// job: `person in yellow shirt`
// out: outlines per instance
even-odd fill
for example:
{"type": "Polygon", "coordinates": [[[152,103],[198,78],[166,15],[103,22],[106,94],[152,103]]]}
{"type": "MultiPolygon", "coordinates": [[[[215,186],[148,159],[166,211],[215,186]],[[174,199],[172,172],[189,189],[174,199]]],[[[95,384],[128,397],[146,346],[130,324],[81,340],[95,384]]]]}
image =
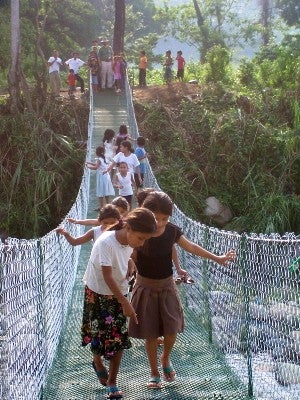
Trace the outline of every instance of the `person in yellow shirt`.
{"type": "Polygon", "coordinates": [[[140,53],[139,66],[139,87],[145,87],[147,86],[146,81],[146,76],[147,60],[146,53],[143,49],[140,53]]]}

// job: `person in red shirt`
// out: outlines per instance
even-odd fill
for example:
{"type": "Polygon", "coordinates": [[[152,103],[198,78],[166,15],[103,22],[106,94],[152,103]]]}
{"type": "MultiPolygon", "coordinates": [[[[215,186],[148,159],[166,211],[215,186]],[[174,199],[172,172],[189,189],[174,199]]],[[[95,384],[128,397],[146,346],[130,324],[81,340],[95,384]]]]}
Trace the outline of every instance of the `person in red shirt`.
{"type": "Polygon", "coordinates": [[[70,98],[74,98],[74,94],[76,91],[76,77],[73,69],[71,69],[70,68],[69,73],[67,78],[69,86],[68,93],[70,98]]]}
{"type": "Polygon", "coordinates": [[[177,52],[177,56],[176,58],[178,66],[177,69],[177,78],[179,81],[183,81],[184,75],[185,60],[183,56],[182,55],[182,51],[180,50],[178,51],[177,52]]]}

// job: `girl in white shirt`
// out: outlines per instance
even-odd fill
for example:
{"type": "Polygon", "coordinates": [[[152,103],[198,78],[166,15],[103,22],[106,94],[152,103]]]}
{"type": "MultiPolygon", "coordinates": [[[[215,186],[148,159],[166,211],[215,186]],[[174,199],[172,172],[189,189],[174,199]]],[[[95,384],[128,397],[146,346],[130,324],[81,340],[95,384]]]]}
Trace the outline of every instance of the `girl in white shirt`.
{"type": "Polygon", "coordinates": [[[130,141],[123,141],[120,146],[120,151],[114,158],[113,156],[113,161],[109,166],[104,173],[104,174],[108,172],[116,165],[122,162],[126,162],[127,163],[129,172],[133,174],[136,173],[140,183],[142,184],[142,181],[139,167],[140,163],[137,157],[133,152],[132,146],[130,141]]]}
{"type": "Polygon", "coordinates": [[[122,356],[123,350],[131,347],[131,343],[127,332],[126,317],[131,317],[135,323],[138,323],[137,315],[127,298],[128,282],[128,262],[131,256],[133,248],[141,246],[153,235],[157,228],[155,218],[152,212],[146,209],[136,208],[127,215],[124,226],[121,230],[104,232],[97,240],[93,246],[85,275],[85,294],[82,329],[82,345],[85,346],[90,343],[93,356],[93,366],[102,384],[107,385],[107,399],[123,398],[123,394],[117,386],[117,377],[122,356]],[[102,357],[109,360],[109,373],[105,367],[102,357]]]}
{"type": "Polygon", "coordinates": [[[129,204],[130,206],[130,211],[132,207],[133,187],[135,191],[135,193],[137,193],[137,189],[133,174],[129,172],[128,166],[126,162],[124,161],[123,161],[119,163],[118,171],[119,171],[116,175],[114,179],[114,184],[113,182],[114,187],[119,189],[119,195],[125,198],[129,204]]]}
{"type": "Polygon", "coordinates": [[[115,196],[115,194],[112,183],[111,178],[109,174],[104,174],[107,168],[107,164],[105,156],[105,148],[99,145],[96,149],[96,153],[97,157],[95,162],[85,162],[86,167],[92,170],[97,170],[96,193],[97,197],[99,197],[100,209],[104,206],[105,202],[108,205],[110,196],[115,196]]]}

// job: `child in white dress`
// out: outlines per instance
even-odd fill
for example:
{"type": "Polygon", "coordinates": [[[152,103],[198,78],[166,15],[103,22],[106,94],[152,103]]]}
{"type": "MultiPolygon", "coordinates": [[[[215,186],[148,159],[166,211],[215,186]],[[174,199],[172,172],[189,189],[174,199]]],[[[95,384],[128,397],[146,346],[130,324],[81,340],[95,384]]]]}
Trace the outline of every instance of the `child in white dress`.
{"type": "Polygon", "coordinates": [[[115,141],[115,134],[114,130],[110,129],[106,129],[104,133],[103,140],[103,145],[105,148],[105,158],[107,163],[109,164],[113,161],[113,157],[116,155],[116,151],[117,147],[115,141]]]}
{"type": "Polygon", "coordinates": [[[115,192],[112,183],[111,178],[109,174],[103,174],[107,169],[108,165],[105,158],[105,148],[101,146],[96,148],[96,155],[97,155],[95,163],[90,162],[86,162],[86,167],[92,170],[97,170],[97,177],[96,194],[99,198],[100,206],[100,210],[104,205],[104,200],[108,205],[109,201],[109,196],[115,196],[115,192]]]}
{"type": "Polygon", "coordinates": [[[118,171],[119,171],[116,175],[114,179],[113,186],[119,189],[119,195],[125,198],[128,202],[130,206],[130,211],[132,207],[133,187],[134,189],[136,194],[137,192],[137,187],[134,178],[133,174],[130,172],[127,163],[123,161],[119,163],[118,171]]]}

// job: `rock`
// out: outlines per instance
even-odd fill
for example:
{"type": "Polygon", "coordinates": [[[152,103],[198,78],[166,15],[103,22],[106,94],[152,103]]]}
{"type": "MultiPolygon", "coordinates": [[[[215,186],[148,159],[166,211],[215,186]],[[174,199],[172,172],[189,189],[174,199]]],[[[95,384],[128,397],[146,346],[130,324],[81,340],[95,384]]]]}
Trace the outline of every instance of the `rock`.
{"type": "Polygon", "coordinates": [[[259,304],[258,304],[255,302],[251,302],[249,305],[249,309],[251,318],[262,321],[267,320],[268,316],[268,309],[266,306],[259,304]]]}
{"type": "Polygon", "coordinates": [[[278,363],[276,368],[275,377],[279,384],[284,385],[295,384],[299,384],[300,382],[300,365],[298,365],[290,363],[278,363]]]}
{"type": "Polygon", "coordinates": [[[207,206],[204,211],[204,214],[209,217],[214,221],[221,225],[225,225],[227,223],[231,220],[233,216],[231,210],[226,206],[221,203],[216,197],[212,196],[210,197],[209,197],[205,200],[207,205],[207,206]]]}
{"type": "Polygon", "coordinates": [[[294,319],[300,319],[300,307],[290,304],[280,303],[276,303],[270,307],[269,312],[271,318],[276,320],[279,321],[285,321],[290,320],[292,316],[293,318],[294,319]]]}

